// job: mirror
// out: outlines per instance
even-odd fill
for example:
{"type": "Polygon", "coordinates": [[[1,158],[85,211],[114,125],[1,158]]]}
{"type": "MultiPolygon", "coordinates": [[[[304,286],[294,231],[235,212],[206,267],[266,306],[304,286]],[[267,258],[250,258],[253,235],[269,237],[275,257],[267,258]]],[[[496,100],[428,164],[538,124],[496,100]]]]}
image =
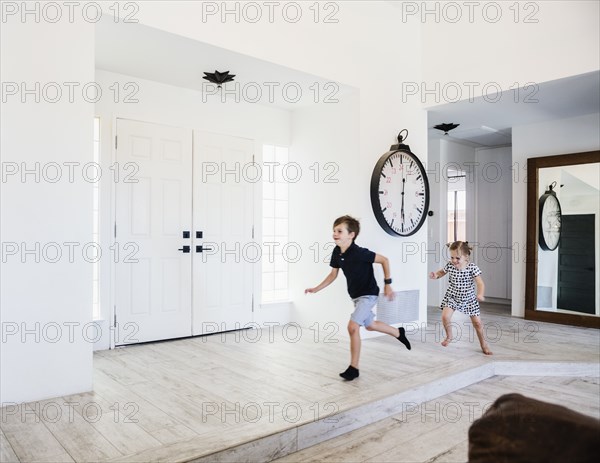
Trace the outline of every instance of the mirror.
{"type": "Polygon", "coordinates": [[[526,276],[525,319],[600,328],[600,151],[533,158],[528,158],[526,276]]]}

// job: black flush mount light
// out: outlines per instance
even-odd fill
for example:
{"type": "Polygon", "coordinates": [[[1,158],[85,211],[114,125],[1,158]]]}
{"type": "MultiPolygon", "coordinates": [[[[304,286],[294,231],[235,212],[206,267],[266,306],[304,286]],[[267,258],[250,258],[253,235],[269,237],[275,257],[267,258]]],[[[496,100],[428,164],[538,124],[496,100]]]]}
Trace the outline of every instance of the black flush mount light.
{"type": "Polygon", "coordinates": [[[439,124],[433,127],[436,129],[444,132],[444,135],[448,135],[448,132],[454,129],[460,125],[461,124],[447,123],[442,123],[444,124],[439,124]]]}
{"type": "Polygon", "coordinates": [[[235,76],[236,75],[230,75],[228,71],[222,72],[216,71],[213,73],[204,72],[205,76],[202,78],[212,83],[217,84],[218,88],[221,88],[221,85],[227,82],[233,81],[235,76]]]}

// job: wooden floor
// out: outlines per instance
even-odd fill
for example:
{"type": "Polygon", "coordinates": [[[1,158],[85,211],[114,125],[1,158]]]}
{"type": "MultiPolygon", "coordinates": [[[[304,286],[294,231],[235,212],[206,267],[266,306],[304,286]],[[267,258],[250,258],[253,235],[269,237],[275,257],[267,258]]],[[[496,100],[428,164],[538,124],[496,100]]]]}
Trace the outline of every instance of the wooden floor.
{"type": "MultiPolygon", "coordinates": [[[[483,356],[468,319],[454,318],[457,340],[446,348],[440,346],[439,310],[431,309],[427,326],[406,326],[414,349],[408,351],[396,340],[388,336],[364,340],[359,378],[352,382],[341,381],[338,375],[348,365],[348,335],[342,330],[317,332],[308,328],[265,329],[142,345],[95,353],[94,362],[94,392],[2,408],[0,460],[29,462],[178,461],[218,461],[214,453],[246,443],[246,447],[222,461],[269,461],[302,447],[290,438],[299,426],[316,422],[325,424],[334,438],[285,457],[280,461],[466,461],[466,429],[488,404],[505,392],[517,392],[565,405],[598,418],[600,336],[598,330],[524,321],[510,316],[505,306],[483,305],[482,316],[494,356],[483,356]],[[373,424],[335,438],[337,415],[376,407],[394,394],[409,392],[418,398],[422,385],[442,391],[467,372],[504,362],[505,373],[468,386],[426,401],[416,399],[402,404],[401,413],[373,414],[373,424]],[[274,453],[254,459],[253,443],[260,438],[277,442],[274,453]],[[535,362],[535,378],[514,369],[512,362],[535,362]],[[579,365],[585,373],[565,376],[565,371],[578,371],[579,365]]],[[[313,436],[316,443],[329,436],[313,436]]]]}
{"type": "Polygon", "coordinates": [[[494,399],[505,393],[516,392],[542,400],[563,405],[577,411],[600,419],[600,384],[598,378],[518,377],[498,376],[421,404],[407,404],[404,411],[390,417],[274,461],[278,463],[305,462],[392,462],[396,463],[431,462],[466,462],[468,458],[468,428],[492,404],[494,399]]]}

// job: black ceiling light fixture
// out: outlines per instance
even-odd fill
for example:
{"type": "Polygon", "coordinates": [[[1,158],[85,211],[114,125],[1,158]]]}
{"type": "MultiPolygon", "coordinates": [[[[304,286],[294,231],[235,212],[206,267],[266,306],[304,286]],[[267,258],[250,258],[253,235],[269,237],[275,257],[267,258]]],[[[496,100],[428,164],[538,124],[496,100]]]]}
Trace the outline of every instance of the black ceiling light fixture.
{"type": "Polygon", "coordinates": [[[212,83],[217,84],[218,88],[221,88],[222,84],[233,81],[235,76],[236,75],[230,75],[228,71],[222,72],[216,71],[213,73],[204,72],[205,76],[202,78],[212,83]]]}
{"type": "Polygon", "coordinates": [[[444,124],[439,124],[433,127],[436,129],[444,132],[444,135],[448,135],[448,132],[454,129],[460,125],[461,124],[447,123],[442,123],[444,124]]]}

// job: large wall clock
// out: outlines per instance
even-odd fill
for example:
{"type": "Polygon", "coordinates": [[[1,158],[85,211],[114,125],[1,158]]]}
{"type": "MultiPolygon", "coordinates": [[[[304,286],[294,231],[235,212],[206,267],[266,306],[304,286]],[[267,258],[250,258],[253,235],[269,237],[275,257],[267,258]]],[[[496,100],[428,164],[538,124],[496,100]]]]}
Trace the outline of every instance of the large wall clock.
{"type": "Polygon", "coordinates": [[[561,217],[562,213],[559,201],[553,189],[556,185],[554,181],[539,199],[539,244],[542,249],[548,251],[552,251],[557,248],[560,240],[561,228],[561,217]]]}
{"type": "Polygon", "coordinates": [[[425,169],[417,156],[410,151],[410,147],[401,142],[406,139],[408,133],[405,128],[398,136],[398,144],[391,146],[390,150],[382,155],[376,164],[372,173],[370,189],[371,202],[375,217],[382,228],[389,234],[393,236],[410,236],[417,232],[423,224],[428,213],[429,201],[429,185],[425,169]],[[406,131],[406,137],[401,135],[406,131]]]}

